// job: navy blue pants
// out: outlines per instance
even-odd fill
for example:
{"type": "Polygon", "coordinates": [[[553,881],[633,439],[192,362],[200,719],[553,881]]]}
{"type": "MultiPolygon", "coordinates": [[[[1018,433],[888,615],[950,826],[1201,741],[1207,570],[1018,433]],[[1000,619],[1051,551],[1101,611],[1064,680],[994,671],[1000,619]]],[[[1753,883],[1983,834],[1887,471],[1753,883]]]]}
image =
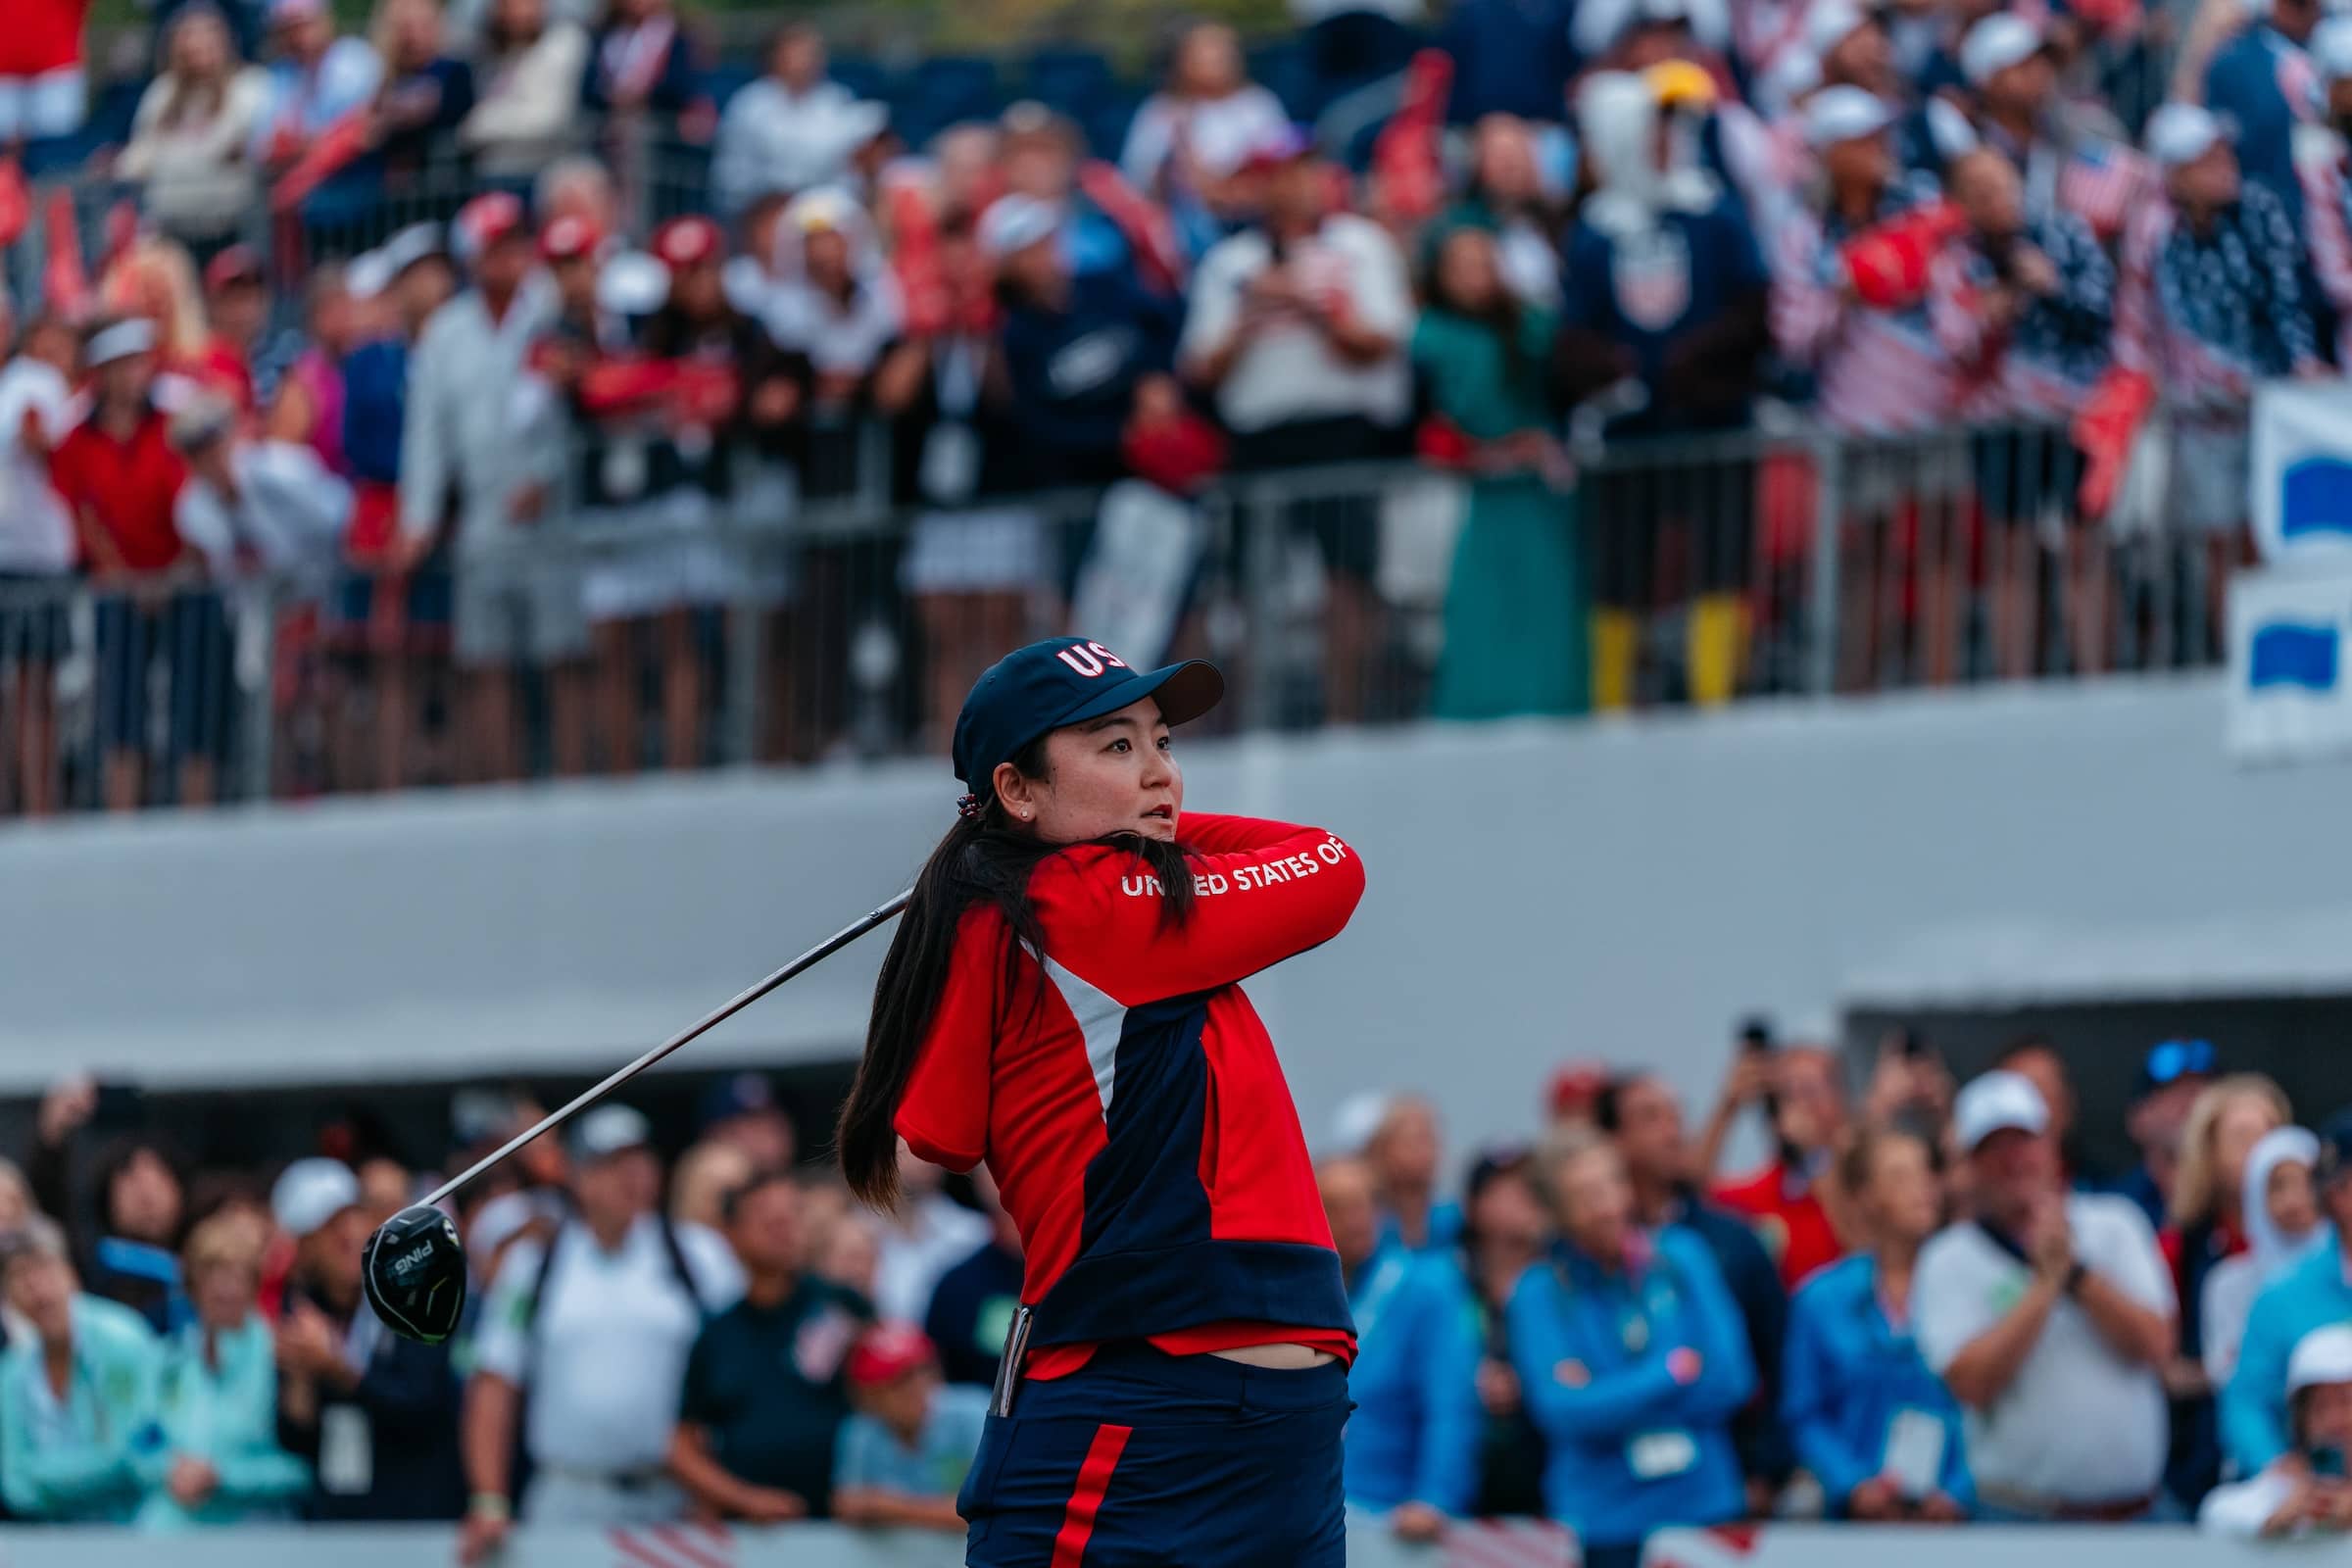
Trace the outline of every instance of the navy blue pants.
{"type": "Polygon", "coordinates": [[[1268,1370],[1209,1355],[1170,1356],[1137,1341],[1102,1348],[1086,1368],[1066,1378],[1021,1385],[1008,1419],[991,1415],[958,1505],[968,1524],[968,1568],[1344,1568],[1346,1558],[1341,1434],[1350,1408],[1345,1367],[1337,1363],[1299,1370],[1268,1370]]]}

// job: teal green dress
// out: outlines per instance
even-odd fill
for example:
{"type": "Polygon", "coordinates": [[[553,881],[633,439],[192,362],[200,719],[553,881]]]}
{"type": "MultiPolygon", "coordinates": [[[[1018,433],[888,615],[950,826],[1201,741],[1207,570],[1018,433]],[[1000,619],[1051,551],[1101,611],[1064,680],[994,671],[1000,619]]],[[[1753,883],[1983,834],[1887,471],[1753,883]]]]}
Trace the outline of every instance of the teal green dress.
{"type": "MultiPolygon", "coordinates": [[[[1479,719],[1530,713],[1582,714],[1591,708],[1589,602],[1576,497],[1551,490],[1539,475],[1472,477],[1468,513],[1457,544],[1446,602],[1433,710],[1443,718],[1479,719]]],[[[1547,312],[1525,311],[1519,318],[1520,352],[1512,362],[1494,326],[1433,308],[1420,316],[1411,353],[1436,412],[1481,443],[1557,423],[1543,397],[1542,375],[1556,321],[1547,312]]]]}

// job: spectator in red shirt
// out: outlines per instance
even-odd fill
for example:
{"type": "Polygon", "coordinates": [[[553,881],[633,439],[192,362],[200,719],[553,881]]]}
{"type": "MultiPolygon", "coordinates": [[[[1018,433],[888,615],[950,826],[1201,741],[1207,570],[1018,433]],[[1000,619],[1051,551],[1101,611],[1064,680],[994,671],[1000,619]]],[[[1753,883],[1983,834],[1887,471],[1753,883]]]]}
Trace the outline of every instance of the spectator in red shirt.
{"type": "Polygon", "coordinates": [[[1841,1257],[1846,1250],[1832,1216],[1835,1160],[1849,1126],[1847,1097],[1835,1055],[1818,1046],[1793,1046],[1775,1051],[1741,1050],[1734,1064],[1703,1138],[1699,1168],[1703,1175],[1716,1170],[1730,1128],[1749,1103],[1761,1104],[1776,1147],[1772,1159],[1754,1172],[1713,1185],[1711,1199],[1754,1224],[1777,1263],[1784,1284],[1792,1290],[1813,1271],[1841,1257]]]}
{"type": "Polygon", "coordinates": [[[24,141],[70,136],[82,125],[85,111],[84,29],[90,0],[23,0],[8,7],[6,28],[0,31],[0,147],[24,141]]]}
{"type": "Polygon", "coordinates": [[[83,560],[105,595],[97,606],[98,704],[104,757],[103,789],[108,809],[135,810],[145,796],[144,757],[151,666],[160,655],[169,669],[171,698],[170,754],[178,763],[178,803],[208,805],[214,794],[214,746],[227,695],[226,642],[219,599],[208,591],[176,592],[163,577],[189,558],[174,522],[175,503],[186,469],[168,439],[168,418],[155,405],[157,332],[151,320],[131,317],[101,328],[89,339],[85,360],[96,383],[93,411],[60,443],[52,462],[54,481],[74,519],[83,560]]]}
{"type": "Polygon", "coordinates": [[[205,348],[190,368],[202,386],[232,403],[242,417],[249,418],[256,413],[256,392],[252,357],[269,320],[270,301],[261,258],[250,248],[238,243],[220,251],[206,267],[202,276],[211,330],[205,348]]]}

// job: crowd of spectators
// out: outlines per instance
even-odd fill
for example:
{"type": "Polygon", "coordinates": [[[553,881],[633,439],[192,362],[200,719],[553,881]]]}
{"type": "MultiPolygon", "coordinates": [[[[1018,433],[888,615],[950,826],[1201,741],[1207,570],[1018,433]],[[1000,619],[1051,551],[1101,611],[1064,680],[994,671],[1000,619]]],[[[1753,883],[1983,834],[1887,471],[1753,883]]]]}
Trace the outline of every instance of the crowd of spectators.
{"type": "MultiPolygon", "coordinates": [[[[1573,1065],[1555,1076],[1522,1143],[1480,1150],[1455,1187],[1436,1113],[1414,1095],[1367,1094],[1339,1107],[1319,1145],[1319,1181],[1358,1337],[1344,1476],[1352,1521],[1428,1542],[1463,1518],[1541,1515],[1573,1528],[1589,1562],[1629,1564],[1656,1529],[1763,1519],[2050,1523],[2185,1520],[2238,1538],[2352,1529],[2340,1446],[2352,1432],[2352,1111],[2307,1132],[2270,1078],[2225,1070],[2209,1042],[2170,1040],[2148,1051],[2127,1117],[2141,1162],[2125,1174],[2088,1169],[2065,1058],[2048,1039],[2021,1038],[1964,1087],[1913,1037],[1889,1042],[1859,1086],[1833,1053],[1756,1036],[1737,1054],[1702,1135],[1689,1137],[1679,1097],[1653,1074],[1573,1065]],[[1718,1169],[1727,1129],[1773,1151],[1752,1172],[1718,1169]]],[[[902,1153],[906,1202],[888,1218],[856,1206],[762,1076],[727,1074],[701,1096],[694,1144],[666,1164],[639,1111],[608,1102],[466,1190],[457,1213],[476,1274],[467,1325],[450,1346],[428,1348],[386,1333],[361,1298],[358,1250],[369,1230],[434,1179],[347,1118],[282,1170],[184,1172],[172,1151],[83,1079],[45,1100],[27,1166],[0,1168],[0,1498],[18,1521],[128,1523],[156,1531],[282,1518],[459,1522],[465,1561],[485,1559],[521,1524],[833,1521],[951,1531],[1022,1280],[1021,1247],[984,1171],[956,1178],[902,1153]]],[[[539,1114],[527,1099],[469,1090],[453,1106],[455,1166],[539,1114]]]]}
{"type": "MultiPolygon", "coordinates": [[[[1309,60],[1389,67],[1386,119],[1342,113],[1327,74],[1273,91],[1224,25],[1182,31],[1161,87],[1128,114],[953,93],[885,102],[837,80],[818,33],[785,26],[746,81],[669,2],[380,0],[366,35],[340,35],[324,0],[167,7],[151,82],[72,178],[130,196],[98,223],[0,161],[0,238],[19,238],[0,431],[0,660],[14,676],[0,789],[24,812],[57,804],[59,671],[84,658],[98,801],[211,800],[240,703],[316,701],[280,763],[307,790],[702,762],[731,656],[756,646],[774,667],[762,755],[807,758],[852,742],[848,691],[880,662],[892,735],[935,745],[972,672],[1039,623],[1093,611],[1144,655],[1207,637],[1206,584],[1249,566],[1297,577],[1321,626],[1322,718],[1367,717],[1368,674],[1402,638],[1393,588],[1406,509],[1372,487],[1273,504],[1216,538],[1182,502],[1220,472],[1413,457],[1459,479],[1429,710],[1449,717],[1579,712],[1671,694],[1713,703],[1765,682],[1825,479],[1800,456],[1710,460],[1712,482],[1663,486],[1589,460],[1645,438],[1694,439],[1800,420],[1872,442],[1975,425],[1955,461],[1907,460],[1838,488],[1849,676],[2099,669],[2113,649],[2111,542],[2150,504],[2198,542],[2214,596],[2244,548],[2244,398],[2263,377],[2331,375],[2352,302],[2344,128],[2352,112],[2352,21],[2323,21],[2317,0],[2040,3],[1458,0],[1424,49],[1386,8],[1313,7],[1309,60]],[[906,514],[894,542],[759,554],[732,530],[852,495],[906,514]],[[233,584],[263,569],[289,583],[270,680],[237,677],[233,584]],[[88,627],[35,589],[76,573],[114,600],[88,627]],[[1022,495],[1110,487],[1074,529],[1022,495]],[[719,634],[720,607],[764,628],[752,641],[719,634]]],[[[78,51],[49,69],[0,51],[0,144],[56,145],[85,91],[78,51]]],[[[80,0],[36,0],[34,38],[76,39],[80,0]]]]}

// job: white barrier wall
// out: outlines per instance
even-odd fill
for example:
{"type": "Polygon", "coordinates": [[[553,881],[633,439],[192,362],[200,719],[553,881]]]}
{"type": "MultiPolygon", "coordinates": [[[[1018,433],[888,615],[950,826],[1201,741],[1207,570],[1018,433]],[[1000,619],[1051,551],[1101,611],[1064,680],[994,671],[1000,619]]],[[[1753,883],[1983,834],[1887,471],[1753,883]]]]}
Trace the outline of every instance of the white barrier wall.
{"type": "MultiPolygon", "coordinates": [[[[2282,1546],[2220,1543],[2183,1528],[2094,1526],[2060,1528],[1970,1527],[1950,1530],[1858,1527],[1776,1527],[1740,1532],[1669,1531],[1651,1539],[1643,1568],[1883,1568],[1897,1560],[1906,1568],[2277,1568],[2282,1552],[2297,1562],[2345,1563],[2352,1553],[2341,1539],[2282,1546]]],[[[428,1528],[223,1529],[160,1539],[123,1531],[0,1530],[0,1564],[23,1568],[455,1568],[456,1531],[428,1528]]],[[[953,1568],[963,1561],[960,1539],[904,1533],[878,1534],[812,1525],[734,1532],[684,1526],[643,1531],[518,1531],[495,1568],[953,1568]]],[[[1461,1526],[1443,1546],[1405,1547],[1373,1529],[1350,1532],[1349,1568],[1574,1568],[1577,1551],[1565,1533],[1536,1525],[1461,1526]]]]}
{"type": "MultiPolygon", "coordinates": [[[[1735,1016],[1753,1008],[1823,1021],[1856,982],[1897,972],[1913,987],[1994,985],[2061,951],[2102,956],[2064,979],[2093,989],[2111,971],[2136,992],[2214,985],[2337,989],[2352,973],[2352,942],[2247,943],[2242,934],[2352,931],[2352,776],[2339,766],[2242,772],[2222,756],[2220,681],[2201,677],[1744,710],[1616,723],[1418,728],[1190,748],[1193,804],[1327,824],[1358,844],[1371,881],[1364,908],[1344,938],[1254,982],[1315,1134],[1339,1096],[1368,1083],[1428,1088],[1463,1138],[1524,1132],[1537,1084],[1566,1056],[1653,1060],[1692,1091],[1712,1086],[1735,1016]],[[2009,955],[1971,976],[1967,955],[2009,955]]],[[[957,787],[940,765],[580,785],[256,810],[246,815],[45,824],[0,831],[0,1090],[33,1088],[70,1063],[186,1083],[356,1080],[606,1065],[633,1054],[903,884],[951,816],[957,787]]],[[[881,941],[870,938],[695,1048],[696,1062],[840,1055],[856,1048],[881,941]]]]}

